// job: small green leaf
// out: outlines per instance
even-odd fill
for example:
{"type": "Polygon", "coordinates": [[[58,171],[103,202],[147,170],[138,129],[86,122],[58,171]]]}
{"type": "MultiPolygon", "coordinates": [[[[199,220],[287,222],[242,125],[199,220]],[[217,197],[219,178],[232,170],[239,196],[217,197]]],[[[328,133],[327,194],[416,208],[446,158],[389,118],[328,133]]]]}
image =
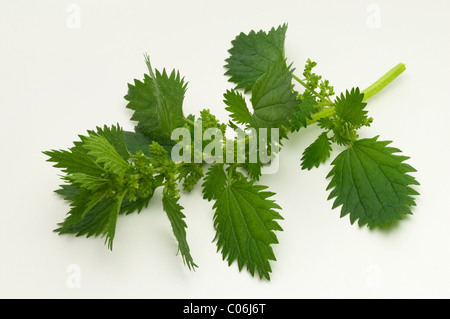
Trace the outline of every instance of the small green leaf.
{"type": "Polygon", "coordinates": [[[173,196],[164,193],[162,201],[164,210],[167,214],[168,218],[170,222],[175,236],[178,242],[178,249],[182,256],[184,262],[190,270],[198,266],[194,262],[190,252],[186,237],[186,230],[187,226],[184,220],[185,216],[182,212],[183,207],[177,203],[179,199],[173,196]]]}
{"type": "Polygon", "coordinates": [[[245,99],[238,91],[232,89],[227,91],[224,95],[225,99],[224,102],[228,107],[225,108],[230,114],[231,119],[238,124],[249,124],[251,120],[252,115],[248,109],[245,99]]]}
{"type": "Polygon", "coordinates": [[[310,146],[306,148],[301,159],[302,163],[302,169],[310,170],[314,167],[318,167],[322,163],[326,161],[330,157],[331,147],[331,142],[327,135],[327,132],[323,132],[310,146]]]}
{"type": "Polygon", "coordinates": [[[298,103],[298,108],[295,112],[295,117],[291,120],[292,127],[292,131],[298,131],[302,127],[307,127],[307,120],[310,119],[315,110],[315,106],[317,105],[316,99],[307,91],[303,95],[302,100],[298,103]]]}
{"type": "Polygon", "coordinates": [[[101,127],[97,127],[96,131],[88,131],[89,135],[100,135],[106,138],[110,144],[114,146],[114,148],[121,157],[126,161],[130,158],[130,153],[127,148],[124,136],[124,132],[121,127],[117,124],[110,127],[105,125],[102,129],[101,127]]]}
{"type": "Polygon", "coordinates": [[[209,201],[213,199],[217,199],[221,195],[224,190],[226,186],[227,181],[227,177],[225,173],[223,164],[218,163],[210,167],[205,177],[204,181],[202,185],[203,191],[203,198],[209,201]]]}
{"type": "Polygon", "coordinates": [[[122,203],[124,196],[124,194],[117,196],[114,200],[112,207],[110,209],[107,221],[105,227],[103,231],[103,235],[105,236],[105,242],[110,250],[112,250],[113,246],[113,240],[114,240],[117,221],[120,211],[122,203]]]}
{"type": "Polygon", "coordinates": [[[121,156],[116,150],[114,146],[104,137],[100,135],[92,135],[84,139],[84,147],[88,150],[88,154],[95,158],[96,163],[102,164],[105,169],[110,172],[116,174],[120,177],[123,178],[127,171],[129,170],[130,166],[121,156]]]}
{"type": "Polygon", "coordinates": [[[351,224],[357,221],[360,226],[367,224],[370,228],[388,226],[401,219],[406,215],[411,214],[411,206],[415,206],[415,199],[411,196],[419,194],[410,186],[419,184],[414,177],[406,174],[417,170],[404,162],[408,157],[393,154],[402,152],[395,148],[386,146],[392,142],[386,141],[377,141],[378,137],[370,139],[362,139],[357,141],[346,150],[339,154],[332,163],[333,167],[328,176],[332,178],[327,189],[332,189],[329,199],[335,198],[333,208],[341,206],[341,218],[349,213],[351,224]]]}
{"type": "Polygon", "coordinates": [[[257,162],[255,163],[245,163],[242,165],[244,169],[250,178],[250,179],[258,181],[262,173],[262,169],[263,165],[261,162],[257,162]]]}
{"type": "Polygon", "coordinates": [[[360,93],[359,88],[353,88],[350,92],[347,90],[345,95],[341,93],[340,97],[336,97],[335,104],[336,115],[345,121],[353,125],[359,126],[365,124],[367,117],[367,111],[363,109],[368,104],[363,102],[364,94],[360,93]]]}

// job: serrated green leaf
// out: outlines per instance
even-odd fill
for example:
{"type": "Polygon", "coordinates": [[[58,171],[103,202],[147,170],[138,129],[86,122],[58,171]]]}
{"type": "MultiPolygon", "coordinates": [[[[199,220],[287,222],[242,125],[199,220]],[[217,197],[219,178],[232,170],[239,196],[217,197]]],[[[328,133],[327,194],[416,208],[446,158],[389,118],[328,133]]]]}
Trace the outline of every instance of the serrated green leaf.
{"type": "Polygon", "coordinates": [[[224,164],[219,163],[210,167],[207,172],[204,181],[202,185],[203,197],[209,201],[213,199],[217,199],[221,195],[224,190],[226,186],[227,181],[227,177],[224,170],[224,164]]]}
{"type": "Polygon", "coordinates": [[[291,121],[295,118],[295,113],[298,109],[300,103],[297,99],[297,94],[293,91],[292,80],[292,73],[291,68],[287,67],[284,60],[281,60],[269,65],[267,72],[263,74],[255,84],[252,91],[252,102],[254,111],[251,123],[256,128],[279,128],[282,126],[289,126],[291,121]]]}
{"type": "Polygon", "coordinates": [[[135,111],[131,119],[138,122],[138,127],[153,140],[161,143],[169,141],[172,132],[175,128],[183,126],[183,111],[182,107],[187,86],[180,74],[174,70],[169,75],[164,68],[162,73],[157,70],[153,71],[147,58],[150,76],[145,73],[143,81],[134,80],[134,85],[128,84],[128,94],[124,97],[129,102],[126,107],[135,111]]]}
{"type": "Polygon", "coordinates": [[[120,214],[124,214],[127,215],[135,212],[140,213],[143,209],[148,207],[149,202],[153,196],[154,192],[153,190],[153,193],[152,193],[146,197],[143,197],[137,196],[136,200],[132,201],[126,198],[123,199],[122,204],[120,211],[120,214]]]}
{"type": "Polygon", "coordinates": [[[183,126],[184,122],[183,120],[184,116],[182,107],[187,87],[187,83],[184,82],[184,78],[181,78],[180,73],[173,70],[170,75],[164,69],[162,73],[155,69],[155,75],[152,76],[155,83],[156,95],[158,99],[157,109],[160,126],[162,130],[166,132],[169,137],[175,128],[183,126]]]}
{"type": "Polygon", "coordinates": [[[182,212],[183,207],[177,203],[179,199],[173,196],[164,193],[162,201],[164,210],[167,214],[168,218],[170,222],[175,236],[178,242],[178,249],[182,256],[184,262],[190,270],[198,266],[194,262],[190,252],[186,237],[186,230],[187,226],[184,220],[185,216],[182,212]]]}
{"type": "Polygon", "coordinates": [[[98,191],[103,188],[107,187],[110,180],[106,178],[104,178],[100,176],[94,176],[82,173],[74,173],[69,175],[65,178],[67,179],[72,182],[72,183],[77,184],[81,187],[89,190],[94,192],[98,191]]]}
{"type": "Polygon", "coordinates": [[[96,128],[96,131],[88,131],[89,135],[99,135],[105,137],[111,145],[113,145],[117,153],[126,161],[130,158],[130,153],[127,148],[125,141],[123,129],[118,125],[113,125],[109,127],[105,125],[103,128],[99,127],[96,128]]]}
{"type": "Polygon", "coordinates": [[[107,220],[110,213],[111,208],[114,204],[114,198],[105,198],[99,201],[99,202],[86,212],[86,207],[87,199],[86,195],[89,196],[90,192],[85,189],[79,188],[78,192],[71,205],[72,207],[68,214],[63,222],[58,224],[60,227],[54,230],[60,234],[76,234],[76,236],[81,236],[86,235],[86,237],[97,236],[102,234],[105,224],[104,220],[107,220]]]}
{"type": "Polygon", "coordinates": [[[345,94],[341,93],[340,97],[336,97],[335,104],[336,115],[345,121],[353,125],[362,125],[365,123],[367,111],[364,109],[367,103],[363,102],[364,94],[360,93],[359,88],[353,88],[349,93],[348,89],[345,94]]]}
{"type": "Polygon", "coordinates": [[[103,235],[105,238],[105,242],[107,246],[111,251],[113,247],[113,242],[115,235],[116,226],[118,217],[119,216],[122,203],[124,196],[124,194],[121,195],[116,197],[115,196],[113,204],[110,209],[107,221],[105,225],[105,227],[103,231],[103,235]]]}
{"type": "Polygon", "coordinates": [[[92,175],[100,175],[106,171],[99,165],[88,155],[86,150],[79,146],[74,146],[69,151],[65,150],[58,150],[44,151],[43,153],[49,157],[47,161],[56,163],[52,167],[60,168],[62,172],[69,173],[84,173],[92,175]]]}
{"type": "Polygon", "coordinates": [[[94,137],[96,138],[100,137],[105,144],[109,144],[109,148],[113,149],[115,156],[119,158],[118,160],[126,163],[130,156],[130,154],[126,147],[123,130],[118,125],[109,127],[105,125],[103,128],[97,127],[96,131],[92,130],[88,131],[88,136],[84,136],[80,135],[80,140],[75,142],[73,147],[68,150],[58,150],[44,151],[43,153],[50,157],[47,161],[57,163],[53,166],[60,169],[67,174],[85,174],[93,176],[100,176],[106,172],[106,171],[101,162],[96,162],[96,157],[89,153],[90,152],[89,147],[86,149],[86,142],[94,137]]]}
{"type": "Polygon", "coordinates": [[[328,199],[335,198],[333,208],[341,206],[341,218],[349,213],[351,224],[357,221],[360,226],[367,224],[370,228],[388,226],[401,219],[406,215],[411,214],[411,206],[415,206],[413,195],[419,195],[411,186],[420,184],[408,173],[415,172],[414,168],[404,162],[408,157],[396,155],[400,150],[386,146],[392,142],[386,141],[377,141],[378,137],[370,139],[362,139],[357,141],[346,150],[339,154],[332,163],[333,167],[328,177],[332,177],[327,189],[332,189],[328,199]]]}
{"type": "MultiPolygon", "coordinates": [[[[59,189],[55,190],[57,194],[63,197],[63,199],[70,202],[72,207],[76,207],[78,206],[85,207],[86,200],[89,198],[92,192],[79,186],[72,184],[62,184],[59,189]]],[[[122,204],[120,211],[120,214],[124,214],[128,215],[134,212],[140,213],[143,209],[147,207],[149,202],[153,196],[154,192],[145,198],[137,196],[136,200],[132,201],[126,198],[123,199],[122,204]]],[[[154,188],[155,189],[161,185],[156,184],[154,188]]],[[[69,212],[69,216],[75,213],[73,212],[69,212]]],[[[78,221],[81,220],[81,216],[79,216],[78,221]]],[[[76,219],[72,217],[72,220],[75,221],[76,219]]]]}
{"type": "Polygon", "coordinates": [[[54,192],[61,196],[64,200],[71,202],[74,201],[79,191],[79,187],[75,185],[71,184],[64,184],[59,186],[61,187],[54,192]]]}
{"type": "Polygon", "coordinates": [[[250,178],[250,179],[258,181],[262,173],[262,169],[263,165],[261,162],[257,162],[255,163],[244,163],[243,166],[244,169],[250,178]]]}
{"type": "Polygon", "coordinates": [[[59,194],[63,196],[67,200],[71,202],[71,208],[68,213],[63,223],[58,224],[61,226],[59,229],[55,230],[60,233],[78,233],[78,227],[76,231],[72,231],[73,227],[81,222],[86,215],[92,210],[96,211],[96,208],[101,201],[105,198],[105,193],[100,193],[96,194],[90,190],[81,187],[73,184],[69,185],[66,185],[59,190],[59,194]],[[70,190],[70,196],[66,193],[70,190]]]}
{"type": "Polygon", "coordinates": [[[271,245],[279,243],[274,232],[283,230],[276,221],[283,218],[274,209],[281,209],[274,201],[267,199],[275,194],[270,192],[264,191],[267,187],[257,185],[244,179],[239,179],[226,186],[214,205],[215,212],[214,217],[214,225],[217,231],[215,239],[217,243],[218,250],[221,250],[223,258],[228,260],[230,266],[236,259],[240,271],[245,266],[252,275],[258,273],[261,279],[263,277],[270,279],[270,275],[271,269],[269,261],[276,260],[271,245]]]}
{"type": "Polygon", "coordinates": [[[105,169],[110,172],[116,174],[120,177],[123,178],[127,171],[129,170],[130,166],[121,156],[116,150],[112,144],[103,136],[99,135],[91,135],[84,140],[84,147],[88,150],[88,154],[95,158],[96,163],[102,164],[105,169]]]}
{"type": "Polygon", "coordinates": [[[129,103],[125,106],[129,109],[133,110],[134,112],[131,118],[132,121],[138,121],[137,126],[150,137],[153,139],[167,139],[167,134],[160,129],[159,125],[159,121],[156,110],[157,101],[155,94],[154,81],[149,75],[145,74],[143,81],[135,79],[134,81],[134,85],[128,83],[128,94],[124,97],[129,103]]]}
{"type": "Polygon", "coordinates": [[[302,169],[310,170],[314,167],[318,167],[322,163],[326,161],[330,157],[331,147],[331,142],[327,135],[327,132],[323,132],[310,146],[306,148],[301,159],[302,163],[302,169]]]}
{"type": "Polygon", "coordinates": [[[328,117],[324,117],[326,118],[320,118],[317,122],[319,127],[326,130],[333,130],[335,126],[335,122],[332,118],[328,117]]]}
{"type": "MultiPolygon", "coordinates": [[[[76,236],[84,236],[88,237],[95,236],[99,236],[106,237],[106,243],[108,248],[112,250],[113,241],[115,234],[115,230],[118,216],[123,198],[123,196],[99,198],[90,206],[88,199],[91,193],[87,190],[82,188],[79,188],[77,193],[73,199],[72,208],[63,223],[59,224],[59,228],[54,230],[60,234],[76,234],[76,236]]],[[[74,189],[66,188],[72,191],[74,189]]]]}
{"type": "Polygon", "coordinates": [[[284,58],[284,42],[287,29],[286,24],[277,28],[273,28],[267,33],[263,31],[256,32],[252,31],[247,34],[242,33],[232,41],[232,48],[229,50],[230,56],[226,61],[228,63],[224,66],[229,70],[224,74],[230,76],[229,81],[237,84],[238,89],[242,88],[247,92],[251,90],[257,81],[267,70],[270,63],[275,63],[284,58]]]}
{"type": "Polygon", "coordinates": [[[291,122],[292,126],[292,131],[298,131],[302,127],[307,128],[307,120],[311,119],[311,115],[314,113],[317,102],[315,98],[307,91],[303,95],[302,99],[298,105],[298,110],[296,110],[295,115],[291,122]]]}
{"type": "MultiPolygon", "coordinates": [[[[149,147],[153,141],[148,135],[143,132],[141,128],[135,126],[135,132],[124,131],[124,137],[125,143],[127,148],[131,154],[135,154],[139,151],[143,152],[145,156],[150,157],[150,151],[149,147]]],[[[175,141],[169,140],[171,141],[156,141],[167,151],[170,156],[172,148],[176,144],[175,141]]]]}
{"type": "Polygon", "coordinates": [[[224,102],[228,107],[225,108],[230,114],[231,119],[235,122],[239,124],[249,124],[251,120],[252,115],[248,109],[245,99],[242,94],[237,91],[232,89],[227,91],[224,95],[224,102]]]}

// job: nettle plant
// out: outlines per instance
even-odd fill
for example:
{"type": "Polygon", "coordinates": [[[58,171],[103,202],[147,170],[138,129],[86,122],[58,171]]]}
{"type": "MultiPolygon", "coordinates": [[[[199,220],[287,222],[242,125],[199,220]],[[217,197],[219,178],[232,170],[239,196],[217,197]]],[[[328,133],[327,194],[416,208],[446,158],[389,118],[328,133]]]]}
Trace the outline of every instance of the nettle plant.
{"type": "Polygon", "coordinates": [[[134,132],[125,131],[118,125],[99,127],[82,136],[67,150],[52,150],[43,152],[56,167],[62,170],[64,183],[56,192],[71,204],[65,220],[57,226],[56,233],[104,237],[108,248],[112,250],[118,216],[142,212],[158,189],[162,189],[162,207],[168,217],[178,244],[178,251],[189,270],[197,268],[187,241],[185,217],[180,201],[181,190],[191,192],[198,183],[202,189],[203,198],[213,203],[213,225],[216,232],[214,240],[223,258],[230,265],[237,260],[239,271],[244,267],[252,274],[270,280],[271,262],[276,260],[272,245],[278,243],[276,232],[282,230],[279,224],[281,207],[271,198],[275,194],[259,183],[263,168],[282,150],[284,140],[312,125],[320,127],[321,131],[316,140],[299,156],[302,169],[309,170],[328,161],[334,145],[345,149],[332,160],[329,175],[329,200],[334,199],[333,208],[341,207],[341,217],[349,215],[351,224],[373,228],[388,227],[410,214],[418,193],[413,187],[420,184],[409,173],[416,172],[399,149],[388,146],[391,142],[379,140],[378,136],[360,139],[357,131],[373,122],[366,109],[366,101],[385,87],[405,70],[405,64],[398,64],[367,89],[352,88],[336,96],[330,83],[314,72],[315,62],[307,60],[301,77],[294,75],[294,69],[285,56],[286,24],[268,31],[241,33],[233,41],[225,67],[229,81],[237,85],[224,93],[224,104],[231,117],[228,123],[220,123],[210,110],[202,110],[198,116],[184,114],[183,105],[187,84],[177,71],[168,72],[153,69],[146,55],[148,74],[128,85],[127,108],[134,111],[131,120],[137,122],[134,132]],[[227,129],[239,132],[234,138],[225,137],[227,129]],[[296,91],[295,83],[302,90],[296,91]]]}

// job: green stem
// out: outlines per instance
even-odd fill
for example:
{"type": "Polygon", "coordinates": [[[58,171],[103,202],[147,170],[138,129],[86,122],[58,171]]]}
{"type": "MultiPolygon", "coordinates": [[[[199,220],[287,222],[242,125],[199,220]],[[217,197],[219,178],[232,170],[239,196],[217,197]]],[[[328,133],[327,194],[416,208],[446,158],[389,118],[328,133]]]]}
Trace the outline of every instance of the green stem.
{"type": "Polygon", "coordinates": [[[307,125],[313,124],[317,122],[319,119],[324,118],[330,117],[334,115],[335,113],[335,109],[334,107],[330,107],[328,108],[323,110],[312,115],[310,120],[307,120],[307,125]]]}
{"type": "Polygon", "coordinates": [[[182,117],[183,120],[187,123],[192,126],[195,126],[195,123],[191,120],[185,117],[182,117]]]}
{"type": "MultiPolygon", "coordinates": [[[[375,95],[396,79],[399,75],[405,71],[406,68],[404,63],[399,63],[366,89],[361,92],[364,94],[363,101],[365,101],[369,99],[375,95]]],[[[330,107],[312,115],[310,120],[307,121],[307,125],[316,123],[319,119],[333,116],[335,113],[335,107],[330,107]]]]}
{"type": "Polygon", "coordinates": [[[399,63],[374,83],[364,90],[361,92],[365,95],[363,101],[370,99],[371,97],[375,95],[389,84],[395,79],[402,73],[405,71],[406,67],[404,63],[399,63]]]}

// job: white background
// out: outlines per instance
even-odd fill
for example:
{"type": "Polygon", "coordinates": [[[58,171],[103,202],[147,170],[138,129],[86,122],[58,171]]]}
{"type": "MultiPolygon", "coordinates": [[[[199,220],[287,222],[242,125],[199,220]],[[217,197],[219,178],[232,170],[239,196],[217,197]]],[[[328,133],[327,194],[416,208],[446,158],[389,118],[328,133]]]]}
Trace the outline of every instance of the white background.
{"type": "Polygon", "coordinates": [[[0,298],[445,298],[450,297],[450,214],[447,200],[450,184],[448,143],[450,110],[449,83],[450,66],[449,59],[450,3],[446,1],[235,1],[84,1],[1,1],[0,8],[0,162],[0,298]],[[158,194],[143,213],[119,217],[113,251],[107,249],[102,238],[77,238],[71,235],[59,236],[52,231],[68,211],[69,205],[52,192],[60,183],[57,171],[40,151],[52,149],[67,149],[78,136],[98,126],[118,123],[127,130],[133,130],[130,110],[125,109],[127,85],[147,72],[142,54],[149,53],[155,68],[179,69],[189,83],[184,109],[186,114],[198,114],[202,108],[209,108],[223,121],[228,122],[222,94],[232,86],[222,74],[232,39],[241,32],[270,28],[287,22],[286,55],[300,73],[306,58],[318,61],[317,71],[332,82],[337,93],[355,86],[366,87],[399,62],[406,63],[407,71],[380,94],[369,101],[368,109],[375,120],[372,126],[361,131],[362,138],[380,135],[380,140],[389,140],[411,158],[408,162],[418,170],[415,176],[421,184],[414,214],[389,231],[373,231],[350,224],[348,217],[340,218],[338,209],[332,211],[326,188],[330,160],[318,169],[301,172],[299,160],[303,151],[320,132],[314,127],[292,136],[285,145],[277,174],[264,176],[260,182],[278,194],[273,197],[281,207],[283,232],[277,232],[280,244],[273,246],[278,261],[272,263],[273,271],[270,282],[251,277],[246,271],[239,272],[235,263],[229,268],[215,248],[211,203],[204,201],[198,188],[190,194],[182,194],[181,204],[185,207],[189,244],[198,269],[191,273],[176,254],[177,246],[158,194]],[[79,270],[80,288],[71,286],[75,268],[79,270]]]}

